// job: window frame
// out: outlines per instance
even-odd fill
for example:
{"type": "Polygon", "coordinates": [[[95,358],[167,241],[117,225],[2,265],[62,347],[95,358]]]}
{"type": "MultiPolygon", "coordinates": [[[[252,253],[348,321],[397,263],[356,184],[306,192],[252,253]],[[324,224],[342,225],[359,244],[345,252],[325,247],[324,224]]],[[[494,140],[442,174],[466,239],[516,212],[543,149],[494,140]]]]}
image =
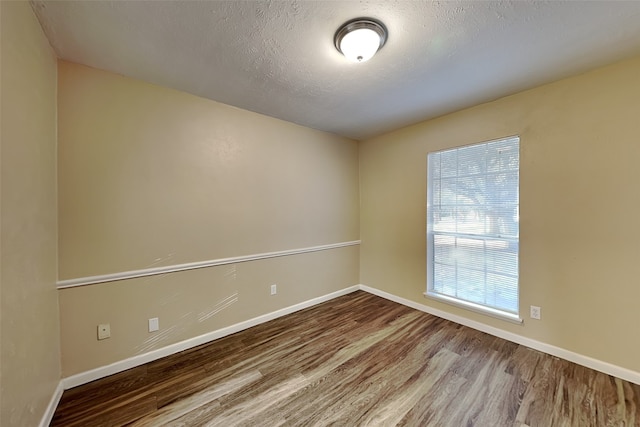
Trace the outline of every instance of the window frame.
{"type": "MultiPolygon", "coordinates": [[[[518,159],[520,155],[521,139],[519,135],[513,135],[496,139],[431,151],[427,153],[427,171],[426,182],[427,188],[426,221],[427,285],[425,297],[468,310],[510,322],[519,324],[523,323],[520,313],[520,252],[519,248],[520,236],[519,208],[520,204],[519,195],[517,200],[518,230],[516,240],[518,244],[517,257],[518,267],[516,279],[517,280],[516,299],[517,312],[513,312],[478,303],[468,301],[434,291],[435,254],[434,243],[434,234],[432,216],[432,207],[433,185],[429,168],[429,160],[431,155],[466,148],[502,142],[517,139],[518,159]]],[[[489,233],[474,235],[481,239],[492,238],[489,233]]],[[[520,164],[518,160],[518,194],[520,190],[520,164]]],[[[455,232],[444,234],[465,237],[465,233],[455,232]]],[[[455,159],[457,166],[459,160],[455,159]]],[[[487,174],[486,169],[483,174],[487,174]]],[[[456,178],[460,177],[456,173],[456,178]]]]}

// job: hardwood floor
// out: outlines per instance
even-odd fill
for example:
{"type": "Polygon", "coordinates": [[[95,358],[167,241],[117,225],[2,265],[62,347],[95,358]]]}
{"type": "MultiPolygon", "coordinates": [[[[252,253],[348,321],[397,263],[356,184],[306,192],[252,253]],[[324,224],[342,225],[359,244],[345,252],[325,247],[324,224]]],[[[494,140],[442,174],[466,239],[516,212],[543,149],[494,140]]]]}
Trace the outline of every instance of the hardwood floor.
{"type": "Polygon", "coordinates": [[[207,344],[64,392],[52,422],[54,426],[361,426],[640,426],[640,386],[583,367],[409,308],[364,292],[359,291],[207,344]]]}

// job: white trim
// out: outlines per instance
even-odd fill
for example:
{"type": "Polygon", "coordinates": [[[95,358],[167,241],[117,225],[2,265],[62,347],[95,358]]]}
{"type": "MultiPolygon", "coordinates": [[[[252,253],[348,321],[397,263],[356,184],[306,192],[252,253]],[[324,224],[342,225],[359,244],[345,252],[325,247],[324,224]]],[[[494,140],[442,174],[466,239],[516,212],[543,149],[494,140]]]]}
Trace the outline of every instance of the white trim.
{"type": "Polygon", "coordinates": [[[481,305],[447,296],[445,295],[427,291],[423,295],[427,298],[432,299],[451,305],[485,315],[516,324],[523,324],[523,319],[517,314],[511,313],[490,307],[481,305]]]}
{"type": "Polygon", "coordinates": [[[196,262],[144,269],[121,272],[117,273],[71,279],[61,280],[57,282],[57,288],[62,289],[116,281],[183,271],[210,267],[265,259],[306,253],[359,245],[361,240],[351,241],[280,251],[255,254],[196,262]]]}
{"type": "Polygon", "coordinates": [[[48,427],[52,420],[63,393],[64,390],[62,381],[60,381],[57,386],[55,390],[39,424],[40,427],[48,427]]]}
{"type": "MultiPolygon", "coordinates": [[[[401,304],[489,334],[581,365],[640,385],[640,373],[558,347],[535,340],[456,315],[397,296],[375,288],[360,284],[309,300],[214,331],[140,355],[136,356],[104,366],[63,378],[47,410],[47,415],[43,419],[43,423],[47,416],[52,417],[62,392],[62,387],[66,390],[170,355],[185,350],[195,347],[303,309],[322,303],[357,290],[361,290],[401,304]]],[[[44,426],[49,424],[40,424],[44,426]]]]}
{"type": "Polygon", "coordinates": [[[357,284],[356,285],[315,298],[266,314],[220,329],[161,348],[147,353],[135,356],[104,366],[70,376],[62,379],[62,384],[65,390],[147,363],[212,341],[269,321],[324,302],[361,289],[357,284]]]}
{"type": "Polygon", "coordinates": [[[367,292],[404,305],[454,322],[489,334],[563,359],[631,382],[640,385],[640,372],[635,371],[577,353],[549,344],[532,339],[478,322],[425,305],[361,284],[360,289],[367,292]]]}

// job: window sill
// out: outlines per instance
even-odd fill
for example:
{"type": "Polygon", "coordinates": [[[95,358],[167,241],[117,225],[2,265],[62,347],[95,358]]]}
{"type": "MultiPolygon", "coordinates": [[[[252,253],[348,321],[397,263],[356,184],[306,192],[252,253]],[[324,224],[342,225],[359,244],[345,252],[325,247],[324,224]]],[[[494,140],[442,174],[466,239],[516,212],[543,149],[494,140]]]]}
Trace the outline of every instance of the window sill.
{"type": "Polygon", "coordinates": [[[502,311],[497,309],[490,308],[474,303],[462,301],[442,295],[425,292],[424,296],[428,298],[454,306],[485,315],[502,320],[517,324],[523,324],[523,319],[519,317],[519,315],[502,311]]]}

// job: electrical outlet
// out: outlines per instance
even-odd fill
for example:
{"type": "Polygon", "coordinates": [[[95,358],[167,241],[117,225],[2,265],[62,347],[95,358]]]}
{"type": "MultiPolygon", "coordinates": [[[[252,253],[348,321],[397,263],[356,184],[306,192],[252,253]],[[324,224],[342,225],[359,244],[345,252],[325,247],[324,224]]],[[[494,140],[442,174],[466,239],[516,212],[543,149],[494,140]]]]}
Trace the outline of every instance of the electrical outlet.
{"type": "Polygon", "coordinates": [[[103,340],[109,338],[110,338],[110,324],[99,324],[97,328],[98,341],[99,340],[103,340]]]}
{"type": "Polygon", "coordinates": [[[530,317],[533,319],[541,320],[541,308],[537,306],[532,306],[534,305],[530,306],[530,317]]]}
{"type": "Polygon", "coordinates": [[[150,318],[148,321],[148,328],[149,332],[159,331],[159,319],[157,318],[150,318]]]}
{"type": "Polygon", "coordinates": [[[277,293],[277,286],[276,284],[272,284],[271,287],[270,291],[271,295],[276,295],[277,293]]]}

